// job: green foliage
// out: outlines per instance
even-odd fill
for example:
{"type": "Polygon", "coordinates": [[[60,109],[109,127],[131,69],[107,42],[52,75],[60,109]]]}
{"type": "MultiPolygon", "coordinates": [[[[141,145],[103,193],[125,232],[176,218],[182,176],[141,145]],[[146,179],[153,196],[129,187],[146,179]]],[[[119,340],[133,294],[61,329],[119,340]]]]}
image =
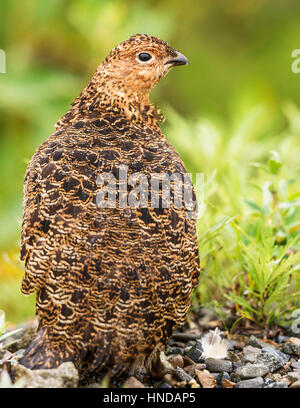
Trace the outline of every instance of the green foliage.
{"type": "MultiPolygon", "coordinates": [[[[225,322],[233,311],[236,319],[247,318],[266,327],[276,324],[286,324],[293,311],[300,307],[300,184],[298,162],[300,147],[298,135],[292,132],[292,120],[279,135],[273,135],[268,140],[270,144],[266,150],[266,141],[261,138],[259,126],[249,139],[247,136],[260,117],[250,113],[244,120],[247,126],[240,125],[237,138],[234,133],[227,135],[224,129],[218,129],[213,123],[203,119],[189,124],[172,111],[168,134],[173,135],[173,143],[181,148],[186,161],[202,170],[207,178],[204,201],[205,210],[198,222],[200,254],[202,273],[197,295],[194,299],[194,306],[198,307],[199,301],[213,308],[225,322]],[[201,138],[201,133],[206,135],[206,139],[201,138]],[[192,142],[184,143],[189,138],[192,142]],[[211,154],[206,154],[210,147],[211,154]],[[210,142],[212,146],[205,145],[210,142]]],[[[265,119],[261,116],[261,129],[265,119]]],[[[294,110],[295,114],[299,115],[298,111],[294,110]]]]}

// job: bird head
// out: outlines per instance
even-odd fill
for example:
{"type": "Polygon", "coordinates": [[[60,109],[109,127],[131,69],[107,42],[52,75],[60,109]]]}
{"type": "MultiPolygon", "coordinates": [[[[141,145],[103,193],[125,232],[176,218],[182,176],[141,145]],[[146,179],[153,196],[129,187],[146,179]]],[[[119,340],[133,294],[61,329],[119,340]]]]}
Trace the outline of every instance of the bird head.
{"type": "Polygon", "coordinates": [[[156,110],[149,102],[149,93],[154,86],[158,83],[160,79],[166,75],[172,67],[177,66],[190,64],[185,56],[168,45],[166,42],[155,37],[143,34],[137,34],[116,46],[98,67],[94,75],[89,83],[75,100],[67,113],[56,125],[57,127],[86,116],[90,115],[94,116],[102,109],[122,109],[133,121],[134,113],[145,114],[148,118],[153,118],[158,121],[162,121],[163,117],[160,111],[156,110]]]}
{"type": "Polygon", "coordinates": [[[127,95],[136,94],[139,99],[144,94],[149,94],[150,91],[159,81],[163,77],[169,72],[172,67],[176,66],[190,64],[185,56],[168,45],[166,42],[155,37],[143,34],[136,34],[114,48],[100,66],[101,74],[105,76],[106,82],[111,84],[111,86],[127,95]]]}

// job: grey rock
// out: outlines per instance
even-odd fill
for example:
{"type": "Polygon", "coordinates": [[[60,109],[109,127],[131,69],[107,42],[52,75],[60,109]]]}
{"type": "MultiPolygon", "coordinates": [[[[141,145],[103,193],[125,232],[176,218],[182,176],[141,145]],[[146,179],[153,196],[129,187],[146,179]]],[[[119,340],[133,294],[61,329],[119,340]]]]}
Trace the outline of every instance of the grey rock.
{"type": "Polygon", "coordinates": [[[208,358],[204,361],[208,370],[208,371],[213,372],[224,372],[224,371],[229,373],[233,371],[232,362],[230,361],[220,359],[208,358]]]}
{"type": "Polygon", "coordinates": [[[262,364],[268,368],[270,372],[273,372],[278,369],[282,367],[284,364],[280,358],[272,353],[268,352],[263,352],[257,361],[258,364],[262,364]]]}
{"type": "Polygon", "coordinates": [[[290,353],[285,353],[284,350],[280,351],[270,344],[265,342],[260,339],[258,339],[254,336],[252,334],[248,340],[247,345],[262,349],[262,353],[264,353],[268,352],[275,356],[281,361],[282,365],[283,366],[288,360],[289,362],[289,357],[286,355],[290,353]]]}
{"type": "Polygon", "coordinates": [[[276,337],[275,335],[274,341],[280,344],[286,341],[286,339],[287,341],[289,337],[285,336],[283,336],[277,335],[276,337]]]}
{"type": "Polygon", "coordinates": [[[15,369],[15,376],[17,380],[21,378],[24,384],[24,388],[74,388],[78,386],[79,376],[77,370],[72,362],[65,362],[58,367],[54,369],[43,369],[31,370],[21,365],[17,365],[15,369]]]}
{"type": "Polygon", "coordinates": [[[262,352],[260,348],[251,346],[252,345],[247,345],[249,346],[245,346],[243,350],[243,361],[246,362],[255,363],[262,352]]]}
{"type": "Polygon", "coordinates": [[[221,385],[224,380],[226,379],[230,381],[231,381],[231,378],[227,372],[221,372],[223,373],[218,373],[217,377],[214,379],[216,379],[218,384],[221,385]]]}
{"type": "Polygon", "coordinates": [[[179,367],[177,367],[177,368],[173,370],[173,373],[176,378],[181,381],[184,381],[188,384],[195,379],[192,377],[181,368],[179,367]]]}
{"type": "Polygon", "coordinates": [[[268,352],[272,354],[281,361],[282,365],[282,366],[286,364],[289,361],[290,357],[290,356],[285,353],[281,352],[283,351],[278,350],[272,346],[265,348],[262,348],[262,353],[264,353],[268,352]]]}
{"type": "Polygon", "coordinates": [[[253,335],[251,335],[248,340],[246,344],[247,345],[258,348],[262,348],[264,344],[262,345],[261,346],[262,341],[258,339],[253,335]]]}
{"type": "Polygon", "coordinates": [[[265,388],[288,388],[287,384],[284,382],[274,382],[272,383],[271,383],[265,386],[265,388]]]}
{"type": "Polygon", "coordinates": [[[162,382],[159,386],[159,388],[173,388],[171,385],[165,382],[162,382]]]}
{"type": "Polygon", "coordinates": [[[269,371],[268,367],[264,365],[260,364],[249,364],[242,367],[240,367],[235,370],[235,374],[239,375],[242,379],[247,379],[265,376],[269,371]]]}
{"type": "Polygon", "coordinates": [[[235,346],[237,343],[238,342],[233,340],[227,339],[225,340],[228,346],[228,350],[230,351],[234,351],[235,347],[235,346]]]}
{"type": "Polygon", "coordinates": [[[266,386],[271,384],[275,382],[274,379],[270,378],[265,378],[265,380],[264,381],[266,386]]]}
{"type": "Polygon", "coordinates": [[[263,378],[261,377],[257,377],[255,378],[241,381],[236,384],[235,388],[262,388],[264,384],[263,378]]]}
{"type": "Polygon", "coordinates": [[[186,354],[187,356],[195,362],[198,363],[200,363],[204,361],[203,354],[203,350],[202,345],[200,340],[196,340],[196,342],[190,349],[186,354]]]}
{"type": "Polygon", "coordinates": [[[300,347],[292,343],[288,342],[287,342],[282,345],[281,350],[282,352],[291,355],[297,355],[295,356],[300,357],[300,347]]]}
{"type": "Polygon", "coordinates": [[[300,371],[296,370],[298,371],[289,372],[287,375],[288,380],[290,380],[292,382],[299,381],[300,379],[300,371]]]}
{"type": "Polygon", "coordinates": [[[295,370],[300,370],[300,361],[295,362],[291,363],[291,368],[293,368],[295,370]]]}
{"type": "Polygon", "coordinates": [[[290,388],[300,388],[300,381],[297,381],[293,383],[290,385],[290,388]]]}
{"type": "Polygon", "coordinates": [[[235,363],[239,362],[237,363],[241,362],[241,360],[238,354],[235,353],[231,351],[228,351],[227,354],[227,358],[232,362],[237,362],[235,363]]]}
{"type": "Polygon", "coordinates": [[[230,375],[231,381],[235,382],[236,383],[240,382],[242,380],[241,376],[234,371],[234,373],[233,371],[230,375]]]}
{"type": "Polygon", "coordinates": [[[234,362],[232,363],[233,369],[234,370],[239,367],[245,366],[244,365],[244,363],[240,361],[241,362],[234,362]]]}
{"type": "Polygon", "coordinates": [[[168,350],[168,354],[177,354],[184,355],[185,353],[184,349],[180,347],[172,346],[173,347],[169,347],[168,350]]]}

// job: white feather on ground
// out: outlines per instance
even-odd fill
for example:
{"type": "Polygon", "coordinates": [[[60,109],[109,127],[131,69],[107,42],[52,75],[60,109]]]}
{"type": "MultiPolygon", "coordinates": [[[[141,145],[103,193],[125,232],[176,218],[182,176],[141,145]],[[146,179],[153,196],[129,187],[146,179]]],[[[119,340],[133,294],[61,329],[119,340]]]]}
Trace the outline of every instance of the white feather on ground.
{"type": "Polygon", "coordinates": [[[214,329],[216,330],[211,330],[207,333],[201,338],[201,343],[203,351],[203,357],[208,358],[223,359],[227,357],[228,345],[225,340],[221,338],[219,328],[214,329]]]}

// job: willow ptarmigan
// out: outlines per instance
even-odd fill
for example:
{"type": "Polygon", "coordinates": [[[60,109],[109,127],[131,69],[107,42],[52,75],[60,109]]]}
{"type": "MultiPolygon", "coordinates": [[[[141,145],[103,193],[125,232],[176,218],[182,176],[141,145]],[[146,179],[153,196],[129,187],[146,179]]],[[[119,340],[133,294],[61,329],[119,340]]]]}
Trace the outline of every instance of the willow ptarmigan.
{"type": "MultiPolygon", "coordinates": [[[[68,112],[56,123],[56,130],[36,151],[28,167],[25,179],[23,203],[24,207],[21,240],[21,259],[25,261],[25,274],[22,284],[22,293],[29,294],[36,291],[36,309],[39,320],[38,334],[26,351],[20,363],[32,369],[56,367],[66,361],[73,361],[81,373],[102,372],[112,376],[139,367],[150,367],[166,344],[173,328],[184,323],[190,302],[192,289],[197,285],[199,274],[199,259],[195,217],[191,217],[184,199],[179,206],[175,190],[182,191],[182,185],[171,178],[168,205],[161,182],[156,190],[156,202],[149,185],[155,185],[150,178],[162,174],[186,175],[184,164],[175,150],[168,142],[159,127],[161,116],[149,102],[149,91],[174,66],[187,64],[188,60],[165,42],[152,36],[137,34],[115,47],[99,66],[88,85],[75,100],[68,112]],[[138,189],[146,183],[150,188],[145,196],[146,189],[138,189]],[[126,181],[120,178],[121,170],[126,172],[126,181]],[[102,182],[105,175],[111,175],[110,181],[102,182]]],[[[191,182],[188,177],[192,198],[196,203],[191,182]]]]}

